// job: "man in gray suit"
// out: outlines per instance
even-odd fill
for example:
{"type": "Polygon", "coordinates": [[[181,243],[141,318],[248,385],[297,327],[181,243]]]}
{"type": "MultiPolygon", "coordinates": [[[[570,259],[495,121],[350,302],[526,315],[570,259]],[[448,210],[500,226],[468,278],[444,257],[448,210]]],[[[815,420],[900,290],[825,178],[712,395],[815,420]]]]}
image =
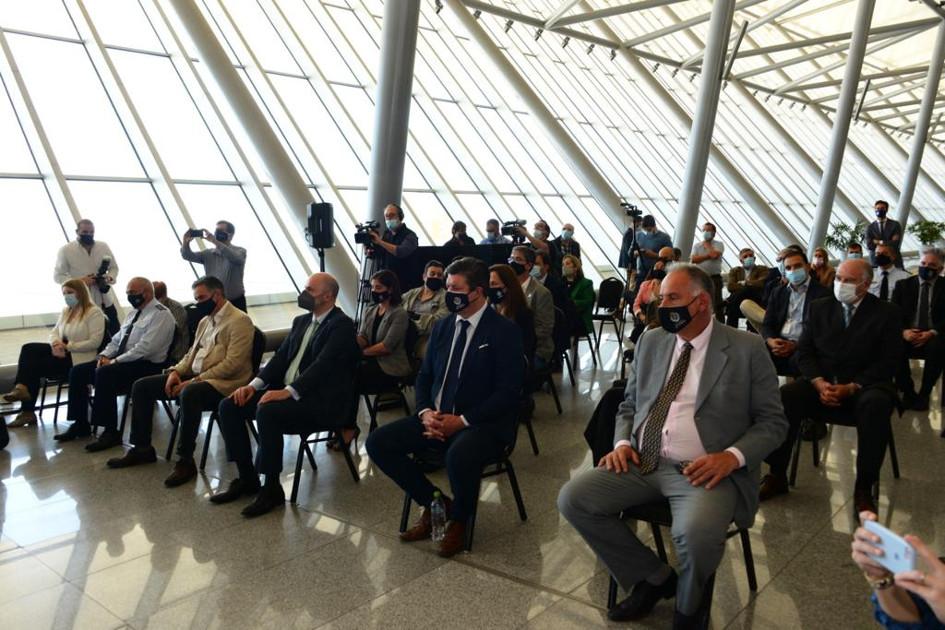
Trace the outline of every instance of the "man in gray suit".
{"type": "Polygon", "coordinates": [[[618,582],[633,593],[609,612],[611,620],[622,621],[643,618],[660,599],[676,597],[674,628],[696,628],[705,609],[701,606],[704,586],[723,556],[728,525],[734,520],[739,527],[750,527],[758,506],[759,468],[764,458],[782,443],[789,428],[781,405],[777,376],[761,337],[713,322],[713,283],[706,273],[692,264],[676,264],[661,284],[660,329],[649,330],[639,340],[627,383],[625,398],[617,413],[614,450],[602,458],[597,467],[569,481],[559,493],[558,509],[592,547],[618,582]],[[618,518],[624,508],[668,499],[673,517],[672,536],[680,562],[680,575],[664,563],[618,518]]]}
{"type": "Polygon", "coordinates": [[[508,264],[513,268],[521,285],[528,304],[533,313],[536,339],[536,345],[535,368],[541,369],[547,366],[553,359],[555,345],[553,336],[555,315],[554,304],[552,293],[539,281],[540,269],[536,267],[536,254],[534,250],[525,246],[518,246],[513,248],[508,264]]]}

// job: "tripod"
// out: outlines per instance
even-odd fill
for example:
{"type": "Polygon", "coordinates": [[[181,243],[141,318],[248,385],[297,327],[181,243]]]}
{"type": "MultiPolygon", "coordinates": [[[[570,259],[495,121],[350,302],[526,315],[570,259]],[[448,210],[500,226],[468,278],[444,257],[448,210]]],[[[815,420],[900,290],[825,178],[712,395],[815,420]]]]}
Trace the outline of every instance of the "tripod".
{"type": "Polygon", "coordinates": [[[361,261],[361,265],[357,291],[356,311],[355,324],[359,326],[365,306],[370,301],[370,279],[375,272],[376,262],[373,248],[365,248],[361,261]]]}

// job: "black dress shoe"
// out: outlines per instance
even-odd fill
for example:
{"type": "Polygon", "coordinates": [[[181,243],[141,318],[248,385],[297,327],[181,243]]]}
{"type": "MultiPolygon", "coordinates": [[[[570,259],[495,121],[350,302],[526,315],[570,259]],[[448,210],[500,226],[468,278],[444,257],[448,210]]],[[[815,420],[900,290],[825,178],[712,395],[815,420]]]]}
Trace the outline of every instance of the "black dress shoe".
{"type": "Polygon", "coordinates": [[[854,492],[854,511],[857,516],[864,511],[868,511],[878,515],[878,509],[872,494],[871,487],[856,485],[854,492]]]}
{"type": "Polygon", "coordinates": [[[263,487],[258,494],[254,502],[242,510],[241,514],[245,517],[252,518],[260,516],[269,512],[277,507],[284,506],[285,500],[285,495],[281,485],[263,487]]]}
{"type": "Polygon", "coordinates": [[[85,450],[92,452],[99,452],[122,444],[122,436],[117,430],[111,429],[107,429],[99,436],[97,440],[86,445],[85,450]]]}
{"type": "Polygon", "coordinates": [[[219,504],[225,504],[236,500],[244,496],[250,496],[259,492],[261,485],[256,477],[244,481],[242,478],[237,478],[230,482],[227,490],[213,495],[209,499],[212,503],[219,504]]]}
{"type": "Polygon", "coordinates": [[[87,437],[91,435],[91,427],[87,424],[78,422],[74,422],[67,430],[62,433],[54,435],[54,440],[61,442],[66,442],[74,440],[81,437],[87,437]]]}
{"type": "Polygon", "coordinates": [[[675,597],[678,579],[676,573],[673,569],[670,575],[660,586],[655,586],[644,580],[635,585],[630,595],[608,611],[608,618],[612,621],[627,621],[641,619],[651,612],[660,599],[669,599],[675,597]]]}
{"type": "Polygon", "coordinates": [[[783,476],[779,476],[772,474],[767,474],[762,480],[759,495],[759,501],[763,502],[774,497],[789,493],[789,484],[787,478],[783,476]]]}
{"type": "Polygon", "coordinates": [[[113,469],[129,467],[149,463],[155,463],[157,459],[154,447],[139,448],[135,447],[126,452],[123,457],[109,459],[106,463],[108,467],[113,469]]]}
{"type": "Polygon", "coordinates": [[[169,488],[178,487],[194,479],[197,475],[197,469],[196,465],[192,459],[188,460],[181,460],[176,463],[172,472],[164,481],[164,485],[169,488]]]}
{"type": "Polygon", "coordinates": [[[672,630],[701,630],[709,625],[703,623],[704,611],[700,608],[699,612],[693,615],[686,615],[676,610],[674,613],[672,630]]]}
{"type": "Polygon", "coordinates": [[[801,438],[805,441],[818,441],[824,438],[827,432],[826,423],[818,420],[807,420],[801,428],[801,438]]]}
{"type": "Polygon", "coordinates": [[[910,406],[911,409],[915,411],[929,411],[929,396],[927,395],[919,394],[910,406]]]}

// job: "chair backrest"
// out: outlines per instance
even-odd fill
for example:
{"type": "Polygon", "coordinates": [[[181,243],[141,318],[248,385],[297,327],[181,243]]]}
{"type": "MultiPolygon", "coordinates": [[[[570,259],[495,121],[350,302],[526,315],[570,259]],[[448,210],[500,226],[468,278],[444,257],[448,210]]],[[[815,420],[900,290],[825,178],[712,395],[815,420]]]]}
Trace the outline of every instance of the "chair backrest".
{"type": "Polygon", "coordinates": [[[597,300],[595,308],[595,313],[602,309],[606,311],[612,311],[618,308],[624,289],[624,284],[620,279],[614,278],[606,278],[601,283],[598,290],[597,300]]]}
{"type": "Polygon", "coordinates": [[[554,307],[555,314],[552,335],[555,345],[556,355],[560,355],[567,351],[570,339],[569,330],[570,327],[566,316],[562,308],[554,307]]]}
{"type": "Polygon", "coordinates": [[[251,358],[252,364],[252,370],[254,374],[258,373],[266,347],[267,341],[265,333],[257,327],[254,327],[254,334],[251,358]]]}
{"type": "Polygon", "coordinates": [[[408,320],[404,343],[404,348],[409,361],[411,362],[412,366],[418,362],[418,358],[416,356],[416,349],[420,336],[419,331],[414,321],[408,320]]]}

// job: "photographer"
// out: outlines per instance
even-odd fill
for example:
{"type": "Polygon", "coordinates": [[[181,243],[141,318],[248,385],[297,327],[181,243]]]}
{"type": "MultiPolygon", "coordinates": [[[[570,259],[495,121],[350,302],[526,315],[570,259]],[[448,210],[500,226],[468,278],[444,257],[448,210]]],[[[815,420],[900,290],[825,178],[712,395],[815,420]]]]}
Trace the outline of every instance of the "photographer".
{"type": "Polygon", "coordinates": [[[118,275],[118,264],[108,245],[94,239],[95,227],[91,220],[83,219],[78,222],[76,230],[77,239],[59,248],[54,273],[54,281],[60,285],[71,279],[78,279],[84,282],[89,291],[92,303],[101,308],[107,319],[107,329],[109,334],[114,334],[120,327],[117,310],[114,304],[114,292],[110,290],[118,275]]]}
{"type": "Polygon", "coordinates": [[[398,205],[391,203],[384,209],[384,214],[386,229],[382,236],[376,231],[369,232],[376,259],[376,270],[390,270],[395,273],[402,286],[407,284],[406,280],[414,280],[411,272],[409,259],[418,248],[418,236],[405,225],[403,211],[398,205]]]}
{"type": "Polygon", "coordinates": [[[223,283],[225,297],[232,305],[245,312],[247,308],[243,278],[246,259],[246,249],[232,245],[232,239],[235,233],[235,226],[227,221],[218,221],[213,233],[199,229],[190,229],[183,235],[181,253],[185,260],[204,265],[205,275],[220,279],[223,283]],[[214,249],[196,252],[192,251],[190,244],[193,238],[202,238],[214,245],[214,249]]]}
{"type": "Polygon", "coordinates": [[[496,219],[489,219],[486,224],[486,237],[480,241],[480,245],[509,244],[513,241],[501,233],[500,226],[500,222],[496,219]]]}
{"type": "Polygon", "coordinates": [[[554,240],[549,240],[550,234],[550,226],[543,220],[538,220],[534,225],[532,234],[528,232],[524,227],[519,227],[518,234],[528,240],[533,249],[539,252],[550,255],[550,262],[553,269],[559,269],[560,253],[554,240]]]}

